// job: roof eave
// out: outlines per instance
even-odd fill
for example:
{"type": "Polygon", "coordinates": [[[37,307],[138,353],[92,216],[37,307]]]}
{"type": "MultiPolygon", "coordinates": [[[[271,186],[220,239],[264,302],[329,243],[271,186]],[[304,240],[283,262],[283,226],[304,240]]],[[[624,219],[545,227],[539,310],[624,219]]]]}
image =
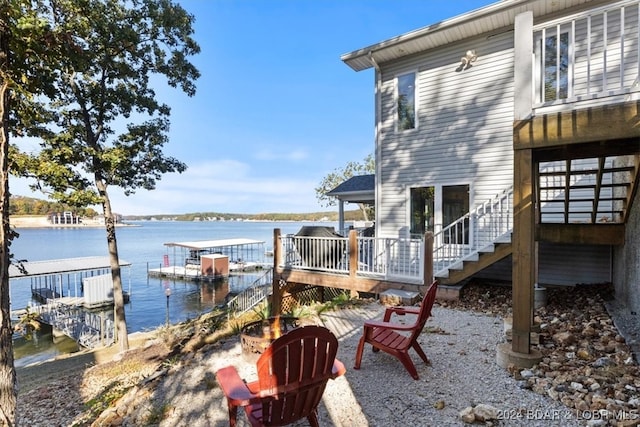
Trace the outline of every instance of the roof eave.
{"type": "MultiPolygon", "coordinates": [[[[376,52],[397,47],[417,39],[427,37],[439,32],[445,31],[455,27],[467,24],[475,20],[530,2],[535,0],[503,0],[463,14],[404,34],[358,50],[341,55],[341,60],[355,71],[360,71],[374,67],[375,58],[371,58],[376,52]]],[[[407,55],[416,53],[408,50],[407,55]]]]}

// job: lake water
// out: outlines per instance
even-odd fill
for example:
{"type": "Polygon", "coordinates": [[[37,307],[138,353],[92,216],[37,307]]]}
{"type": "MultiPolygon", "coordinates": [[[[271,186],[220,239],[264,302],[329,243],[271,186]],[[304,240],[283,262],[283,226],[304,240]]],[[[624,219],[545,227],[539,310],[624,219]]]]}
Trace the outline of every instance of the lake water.
{"type": "MultiPolygon", "coordinates": [[[[219,298],[226,292],[216,288],[221,284],[189,282],[147,276],[147,268],[157,268],[162,265],[164,255],[174,256],[163,243],[172,242],[244,238],[265,241],[265,249],[273,249],[273,229],[279,228],[282,234],[296,233],[304,225],[317,225],[337,227],[337,223],[227,221],[209,222],[153,221],[129,221],[130,227],[117,227],[117,237],[120,260],[131,262],[131,266],[122,269],[123,289],[130,292],[130,302],[124,306],[129,333],[154,329],[165,324],[167,314],[165,288],[171,288],[168,313],[171,324],[194,318],[220,304],[219,298]]],[[[92,256],[108,256],[105,230],[101,228],[18,228],[19,236],[11,243],[11,251],[18,260],[35,261],[92,256]]],[[[69,351],[70,343],[64,340],[54,343],[50,334],[41,333],[33,340],[17,339],[15,343],[16,367],[69,351]]],[[[31,301],[30,279],[19,279],[10,281],[11,310],[24,309],[31,301]]]]}

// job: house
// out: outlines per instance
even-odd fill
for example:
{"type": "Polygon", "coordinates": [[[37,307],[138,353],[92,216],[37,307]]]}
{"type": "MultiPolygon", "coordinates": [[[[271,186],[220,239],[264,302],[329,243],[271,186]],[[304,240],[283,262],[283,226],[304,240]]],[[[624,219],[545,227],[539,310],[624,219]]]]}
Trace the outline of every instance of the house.
{"type": "Polygon", "coordinates": [[[510,349],[502,348],[504,363],[532,364],[538,356],[530,347],[534,286],[614,282],[616,293],[634,312],[640,310],[640,203],[637,191],[640,165],[640,1],[564,0],[505,0],[343,55],[340,59],[355,71],[373,69],[375,82],[376,236],[418,238],[426,232],[434,232],[434,274],[445,284],[456,284],[470,277],[504,279],[513,282],[513,340],[510,349]]]}

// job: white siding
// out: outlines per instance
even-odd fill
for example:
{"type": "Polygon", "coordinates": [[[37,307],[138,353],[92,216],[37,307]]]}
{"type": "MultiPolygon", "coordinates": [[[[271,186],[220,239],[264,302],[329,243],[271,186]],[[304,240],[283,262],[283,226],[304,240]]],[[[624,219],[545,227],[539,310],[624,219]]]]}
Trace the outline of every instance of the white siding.
{"type": "Polygon", "coordinates": [[[84,300],[85,304],[89,306],[102,304],[113,301],[113,283],[111,274],[102,275],[84,278],[82,281],[83,286],[84,300]]]}
{"type": "Polygon", "coordinates": [[[471,184],[471,201],[476,204],[484,202],[511,185],[513,173],[512,139],[513,107],[513,32],[508,32],[491,38],[481,38],[434,52],[429,52],[399,63],[382,67],[381,133],[380,137],[379,182],[381,191],[377,208],[379,236],[394,237],[405,233],[409,226],[407,199],[408,188],[417,186],[471,184]],[[394,80],[396,75],[417,69],[418,130],[395,132],[394,80]],[[463,71],[456,71],[465,52],[474,49],[478,57],[471,68],[463,71]]]}
{"type": "MultiPolygon", "coordinates": [[[[541,243],[539,247],[539,274],[538,283],[545,285],[570,285],[607,283],[611,281],[611,250],[609,246],[582,245],[578,246],[541,243]]],[[[503,260],[487,268],[475,275],[475,277],[488,279],[510,281],[512,280],[512,258],[508,257],[503,260]]]]}

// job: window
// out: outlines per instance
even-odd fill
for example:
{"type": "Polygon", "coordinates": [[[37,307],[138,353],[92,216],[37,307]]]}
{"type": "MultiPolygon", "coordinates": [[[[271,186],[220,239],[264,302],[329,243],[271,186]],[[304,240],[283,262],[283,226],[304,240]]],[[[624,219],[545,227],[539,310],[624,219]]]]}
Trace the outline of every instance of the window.
{"type": "Polygon", "coordinates": [[[434,187],[410,188],[411,207],[410,232],[412,236],[418,237],[422,237],[426,231],[434,232],[434,187]]]}
{"type": "MultiPolygon", "coordinates": [[[[455,186],[443,186],[442,191],[443,226],[446,227],[469,213],[469,185],[457,185],[455,186]]],[[[450,233],[444,236],[445,243],[469,244],[469,219],[465,218],[462,222],[457,225],[450,233]]]]}
{"type": "MultiPolygon", "coordinates": [[[[469,213],[470,203],[470,185],[462,185],[417,187],[410,189],[410,236],[416,238],[420,238],[428,231],[438,233],[448,226],[464,217],[469,213]]],[[[469,244],[469,216],[457,223],[443,235],[442,242],[448,244],[469,244]]]]}
{"type": "Polygon", "coordinates": [[[545,33],[544,38],[544,46],[541,39],[538,43],[538,53],[537,57],[540,58],[540,65],[542,82],[539,88],[539,102],[546,102],[569,98],[569,74],[570,60],[569,53],[570,41],[569,32],[565,31],[552,30],[545,33]]]}
{"type": "Polygon", "coordinates": [[[400,131],[414,129],[416,126],[416,115],[415,92],[415,73],[409,73],[397,77],[397,129],[400,131]]]}

